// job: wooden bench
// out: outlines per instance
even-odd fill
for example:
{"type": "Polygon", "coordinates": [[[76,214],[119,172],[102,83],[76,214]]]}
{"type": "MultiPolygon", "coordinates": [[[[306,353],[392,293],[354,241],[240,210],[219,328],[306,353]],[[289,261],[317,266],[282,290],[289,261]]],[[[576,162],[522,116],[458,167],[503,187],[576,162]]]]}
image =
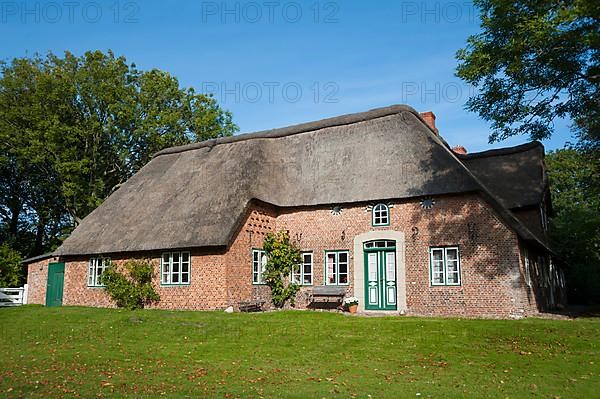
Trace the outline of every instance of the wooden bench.
{"type": "Polygon", "coordinates": [[[265,302],[263,301],[243,301],[238,303],[239,308],[240,312],[258,312],[262,311],[262,306],[263,306],[265,302]]]}
{"type": "Polygon", "coordinates": [[[315,286],[312,291],[310,301],[313,306],[317,304],[330,304],[341,305],[343,299],[346,294],[346,287],[332,286],[315,286]]]}

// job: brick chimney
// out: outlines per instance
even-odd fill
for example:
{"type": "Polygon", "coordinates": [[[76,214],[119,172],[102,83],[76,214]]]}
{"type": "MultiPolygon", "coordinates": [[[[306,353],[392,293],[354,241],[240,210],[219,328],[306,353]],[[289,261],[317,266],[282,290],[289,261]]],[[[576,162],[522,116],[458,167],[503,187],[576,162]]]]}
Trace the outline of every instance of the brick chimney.
{"type": "Polygon", "coordinates": [[[460,146],[456,146],[452,147],[452,151],[458,154],[463,154],[463,155],[467,154],[467,152],[466,147],[458,145],[460,146]]]}
{"type": "Polygon", "coordinates": [[[439,136],[439,131],[436,127],[435,122],[436,118],[435,114],[431,111],[427,111],[425,112],[421,112],[420,114],[423,119],[430,128],[439,136]]]}

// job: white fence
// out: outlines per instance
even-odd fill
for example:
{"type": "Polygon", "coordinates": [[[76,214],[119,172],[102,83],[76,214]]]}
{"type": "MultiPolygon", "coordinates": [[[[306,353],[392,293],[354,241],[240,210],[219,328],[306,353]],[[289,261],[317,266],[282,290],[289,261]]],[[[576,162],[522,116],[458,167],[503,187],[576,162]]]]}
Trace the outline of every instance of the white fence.
{"type": "Polygon", "coordinates": [[[28,285],[25,283],[24,287],[16,288],[0,288],[0,307],[14,306],[18,306],[22,305],[27,304],[28,285]]]}

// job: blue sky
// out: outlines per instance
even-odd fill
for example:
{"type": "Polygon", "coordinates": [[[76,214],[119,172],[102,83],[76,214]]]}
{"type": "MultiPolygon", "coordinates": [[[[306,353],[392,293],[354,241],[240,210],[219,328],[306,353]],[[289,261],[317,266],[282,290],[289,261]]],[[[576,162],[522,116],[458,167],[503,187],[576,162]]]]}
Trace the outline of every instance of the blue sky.
{"type": "MultiPolygon", "coordinates": [[[[436,115],[441,135],[452,145],[463,145],[471,152],[526,142],[527,137],[518,137],[491,145],[487,143],[489,126],[476,115],[464,110],[464,103],[473,91],[454,76],[456,51],[464,45],[468,36],[480,30],[475,8],[467,1],[353,1],[211,1],[54,1],[10,1],[0,0],[1,59],[8,59],[50,51],[59,54],[67,50],[79,54],[89,50],[112,50],[143,69],[158,68],[169,72],[180,80],[181,85],[212,92],[224,108],[232,111],[241,133],[278,127],[400,103],[408,104],[420,111],[432,110],[436,115]]],[[[561,148],[571,137],[567,122],[559,121],[554,138],[544,142],[547,149],[561,148]]]]}

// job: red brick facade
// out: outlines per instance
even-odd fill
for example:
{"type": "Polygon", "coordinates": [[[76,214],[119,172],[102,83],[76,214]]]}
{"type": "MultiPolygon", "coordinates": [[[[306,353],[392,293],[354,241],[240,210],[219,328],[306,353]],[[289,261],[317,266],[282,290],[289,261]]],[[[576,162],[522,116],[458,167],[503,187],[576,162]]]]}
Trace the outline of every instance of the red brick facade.
{"type": "MultiPolygon", "coordinates": [[[[393,231],[403,235],[402,259],[405,281],[396,281],[405,290],[406,308],[397,310],[414,315],[427,315],[481,317],[506,317],[535,314],[538,310],[536,297],[526,283],[524,264],[517,235],[500,220],[490,206],[475,194],[436,197],[432,209],[423,209],[419,200],[381,201],[391,205],[389,226],[373,227],[368,203],[341,205],[341,212],[332,212],[332,206],[280,209],[264,205],[252,205],[244,221],[226,252],[190,249],[192,260],[190,285],[181,286],[161,286],[159,280],[161,252],[139,254],[135,256],[151,258],[156,268],[156,286],[162,299],[155,307],[167,309],[223,309],[229,306],[237,307],[240,301],[263,299],[269,303],[268,287],[252,284],[252,249],[261,247],[265,234],[280,230],[288,230],[292,239],[298,241],[303,251],[313,251],[313,286],[324,285],[324,256],[326,250],[349,250],[350,273],[347,295],[354,295],[354,273],[364,273],[364,266],[359,258],[355,269],[354,240],[356,236],[372,231],[393,231]],[[461,285],[434,287],[430,284],[429,248],[440,246],[458,246],[460,251],[461,285]]],[[[102,288],[87,288],[88,257],[78,259],[66,258],[63,305],[112,306],[111,302],[102,288]]],[[[44,303],[48,260],[29,265],[30,303],[44,303]]],[[[313,287],[303,287],[297,298],[297,308],[306,308],[308,294],[313,287]]],[[[106,254],[118,265],[132,255],[106,254]]]]}
{"type": "Polygon", "coordinates": [[[45,304],[46,298],[46,292],[48,273],[48,265],[49,263],[58,261],[58,258],[45,258],[28,264],[28,274],[27,278],[28,288],[28,304],[45,304]]]}

